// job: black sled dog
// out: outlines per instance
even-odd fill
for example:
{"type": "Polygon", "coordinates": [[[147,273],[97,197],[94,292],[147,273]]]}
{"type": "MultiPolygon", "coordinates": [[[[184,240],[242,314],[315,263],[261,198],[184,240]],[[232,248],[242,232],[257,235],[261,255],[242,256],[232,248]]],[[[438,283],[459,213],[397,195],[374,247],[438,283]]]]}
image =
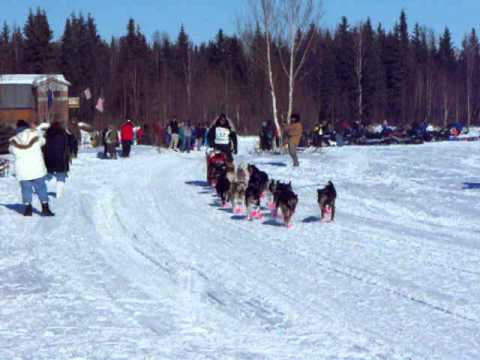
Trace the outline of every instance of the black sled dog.
{"type": "Polygon", "coordinates": [[[318,203],[320,208],[321,214],[321,222],[335,222],[335,216],[336,206],[335,206],[337,194],[336,190],[332,182],[330,180],[323,189],[317,189],[318,199],[318,203]]]}
{"type": "Polygon", "coordinates": [[[268,185],[268,176],[265,172],[261,171],[254,165],[249,164],[247,168],[248,168],[249,178],[248,186],[246,190],[245,199],[247,210],[247,217],[250,221],[254,218],[261,219],[263,218],[263,214],[261,210],[261,199],[265,196],[268,185]]]}
{"type": "Polygon", "coordinates": [[[273,205],[271,209],[273,217],[278,217],[278,209],[282,212],[284,223],[287,227],[292,227],[291,220],[295,212],[298,202],[298,196],[294,193],[292,188],[291,183],[282,183],[278,181],[271,181],[269,185],[269,190],[273,197],[273,205]]]}
{"type": "Polygon", "coordinates": [[[226,170],[223,170],[218,177],[216,182],[215,187],[217,194],[220,198],[222,207],[226,207],[228,203],[230,200],[230,191],[231,183],[228,177],[226,170]]]}

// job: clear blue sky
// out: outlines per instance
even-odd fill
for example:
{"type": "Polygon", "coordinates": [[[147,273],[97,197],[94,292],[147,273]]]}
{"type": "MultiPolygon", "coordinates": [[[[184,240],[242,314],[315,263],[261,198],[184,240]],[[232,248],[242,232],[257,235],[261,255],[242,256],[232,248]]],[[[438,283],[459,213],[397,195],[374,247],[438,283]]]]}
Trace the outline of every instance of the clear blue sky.
{"type": "MultiPolygon", "coordinates": [[[[246,11],[248,0],[0,0],[0,22],[6,21],[10,24],[24,25],[29,8],[43,7],[46,11],[56,39],[61,35],[66,17],[71,13],[81,11],[85,14],[91,13],[97,21],[98,28],[102,36],[108,39],[113,35],[117,36],[123,34],[129,17],[133,17],[138,22],[149,39],[156,30],[169,33],[171,37],[175,38],[182,22],[195,43],[213,38],[219,28],[223,28],[227,34],[237,31],[236,19],[246,11]]],[[[380,21],[389,29],[398,18],[401,9],[406,9],[411,29],[415,21],[427,26],[439,33],[448,25],[453,33],[455,42],[459,45],[465,33],[473,27],[480,29],[480,0],[324,0],[324,15],[322,22],[329,27],[334,27],[344,14],[353,24],[369,16],[375,24],[380,21]]]]}

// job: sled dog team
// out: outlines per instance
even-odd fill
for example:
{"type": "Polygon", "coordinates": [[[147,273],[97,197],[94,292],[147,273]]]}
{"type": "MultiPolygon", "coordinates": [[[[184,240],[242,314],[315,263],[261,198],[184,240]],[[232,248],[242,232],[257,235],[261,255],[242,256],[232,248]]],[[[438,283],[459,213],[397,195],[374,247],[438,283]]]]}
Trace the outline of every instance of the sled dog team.
{"type": "MultiPolygon", "coordinates": [[[[225,208],[231,204],[233,210],[235,214],[243,214],[246,209],[247,219],[251,221],[255,219],[263,220],[264,216],[262,209],[262,201],[266,199],[268,208],[271,211],[272,217],[276,219],[281,211],[285,226],[290,227],[292,226],[291,220],[294,214],[298,204],[298,196],[293,190],[291,182],[285,183],[269,178],[267,174],[256,167],[255,165],[242,163],[236,170],[232,162],[218,171],[213,185],[221,201],[221,205],[225,208]]],[[[335,216],[336,189],[330,180],[325,187],[317,190],[317,201],[319,205],[321,213],[321,222],[334,222],[335,216]]]]}

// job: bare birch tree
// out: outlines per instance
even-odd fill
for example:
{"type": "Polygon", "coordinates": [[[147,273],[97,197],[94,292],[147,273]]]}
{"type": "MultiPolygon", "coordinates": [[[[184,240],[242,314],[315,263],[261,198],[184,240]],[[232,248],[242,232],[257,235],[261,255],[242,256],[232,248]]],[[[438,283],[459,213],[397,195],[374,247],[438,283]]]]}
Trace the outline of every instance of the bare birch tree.
{"type": "Polygon", "coordinates": [[[467,112],[467,126],[470,127],[473,115],[473,100],[474,96],[473,85],[475,75],[478,64],[477,65],[479,54],[479,45],[477,36],[475,30],[473,30],[469,38],[465,37],[463,44],[465,54],[466,76],[466,98],[467,104],[466,108],[467,112]]]}
{"type": "Polygon", "coordinates": [[[295,86],[312,46],[319,27],[319,23],[321,16],[321,0],[282,0],[277,3],[278,9],[276,12],[278,15],[277,32],[280,43],[286,44],[285,49],[279,47],[281,64],[288,80],[288,102],[287,121],[290,122],[290,118],[293,111],[294,104],[295,86]]]}
{"type": "Polygon", "coordinates": [[[278,111],[278,105],[275,78],[273,68],[273,41],[277,27],[277,15],[279,0],[250,0],[250,6],[251,12],[250,21],[247,20],[247,29],[243,33],[244,40],[250,47],[255,46],[253,41],[254,27],[260,30],[264,40],[264,55],[260,58],[255,59],[265,71],[268,79],[271,98],[272,113],[275,126],[280,135],[281,129],[278,111]]]}
{"type": "MultiPolygon", "coordinates": [[[[433,109],[434,95],[435,75],[434,61],[433,56],[429,56],[427,65],[426,70],[426,84],[425,88],[426,108],[426,118],[429,122],[433,120],[433,109]]],[[[432,30],[428,30],[428,49],[429,53],[433,54],[436,50],[435,36],[432,30]]]]}
{"type": "Polygon", "coordinates": [[[354,34],[355,46],[355,71],[357,83],[357,90],[358,94],[357,103],[357,112],[358,120],[361,121],[363,120],[363,79],[364,63],[365,51],[363,33],[363,25],[361,22],[354,34]]]}

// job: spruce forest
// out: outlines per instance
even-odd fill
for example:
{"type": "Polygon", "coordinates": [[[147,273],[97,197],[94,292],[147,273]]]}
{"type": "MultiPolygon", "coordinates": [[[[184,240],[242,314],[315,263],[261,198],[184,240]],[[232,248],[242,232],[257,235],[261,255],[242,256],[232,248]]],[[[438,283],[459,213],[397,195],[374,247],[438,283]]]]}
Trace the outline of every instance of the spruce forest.
{"type": "MultiPolygon", "coordinates": [[[[63,73],[72,84],[70,96],[81,96],[81,106],[75,115],[80,120],[95,124],[110,122],[118,123],[128,117],[141,125],[159,121],[164,123],[176,115],[180,121],[208,122],[220,112],[224,112],[236,122],[241,133],[255,133],[262,121],[272,119],[272,108],[268,77],[262,63],[265,57],[266,39],[260,25],[240,34],[227,35],[220,29],[209,42],[197,44],[191,42],[187,29],[182,27],[174,40],[159,31],[148,39],[133,18],[127,23],[124,36],[105,39],[98,33],[95,19],[90,15],[74,14],[66,19],[63,34],[55,40],[46,14],[42,9],[31,11],[23,27],[12,26],[4,22],[0,36],[0,74],[17,73],[63,73]],[[101,96],[105,98],[105,114],[99,114],[95,109],[95,100],[101,96]],[[89,101],[81,94],[88,87],[93,95],[89,101]]],[[[475,28],[465,35],[462,45],[454,46],[449,29],[438,35],[421,24],[408,27],[407,14],[402,12],[395,27],[389,30],[368,20],[352,25],[347,18],[342,18],[334,30],[312,25],[308,27],[310,47],[296,81],[293,108],[308,126],[322,119],[335,124],[343,120],[352,121],[360,120],[366,124],[386,121],[404,127],[415,121],[427,120],[441,126],[457,120],[467,125],[480,124],[480,56],[479,41],[475,28]]],[[[288,78],[282,68],[281,57],[287,46],[280,38],[271,40],[273,74],[276,86],[279,118],[285,120],[288,106],[288,78]]]]}

